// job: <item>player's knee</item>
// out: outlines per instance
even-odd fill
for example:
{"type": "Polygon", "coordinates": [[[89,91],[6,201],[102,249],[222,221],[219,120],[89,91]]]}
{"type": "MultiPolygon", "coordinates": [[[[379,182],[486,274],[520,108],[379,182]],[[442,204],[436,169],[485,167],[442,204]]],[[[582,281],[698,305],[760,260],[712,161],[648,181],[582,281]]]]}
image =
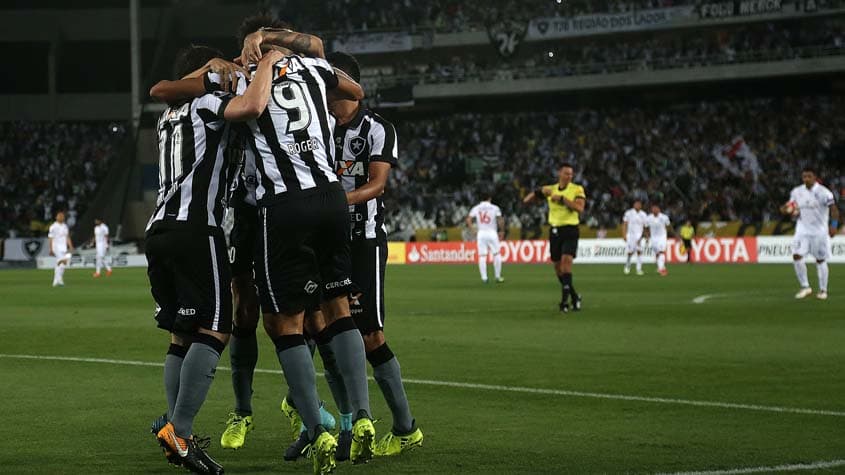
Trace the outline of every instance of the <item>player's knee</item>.
{"type": "Polygon", "coordinates": [[[214,348],[218,353],[222,353],[230,338],[230,334],[215,331],[204,328],[200,328],[194,338],[195,342],[202,343],[214,348]]]}
{"type": "Polygon", "coordinates": [[[304,311],[296,314],[264,314],[263,325],[266,333],[272,338],[284,335],[294,335],[303,333],[303,325],[304,311]]]}
{"type": "Polygon", "coordinates": [[[374,351],[381,346],[385,344],[385,340],[383,331],[379,330],[366,334],[362,335],[364,342],[365,350],[368,354],[374,351]]]}

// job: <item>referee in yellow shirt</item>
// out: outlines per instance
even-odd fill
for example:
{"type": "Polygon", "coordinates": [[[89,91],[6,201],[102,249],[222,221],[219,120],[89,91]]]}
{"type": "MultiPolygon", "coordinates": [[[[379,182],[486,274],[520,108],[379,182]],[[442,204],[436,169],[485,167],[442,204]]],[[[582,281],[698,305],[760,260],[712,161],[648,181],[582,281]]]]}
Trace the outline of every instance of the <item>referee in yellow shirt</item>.
{"type": "Polygon", "coordinates": [[[526,204],[544,199],[548,202],[549,211],[548,222],[551,227],[550,232],[550,253],[557,277],[562,287],[562,296],[559,308],[562,313],[567,313],[570,308],[569,301],[571,297],[572,310],[577,311],[581,310],[581,297],[574,289],[572,274],[572,263],[577,254],[579,234],[580,213],[584,211],[586,200],[586,195],[583,187],[572,182],[574,170],[572,165],[565,163],[559,168],[558,175],[559,180],[557,184],[542,187],[528,194],[523,200],[526,204]]]}

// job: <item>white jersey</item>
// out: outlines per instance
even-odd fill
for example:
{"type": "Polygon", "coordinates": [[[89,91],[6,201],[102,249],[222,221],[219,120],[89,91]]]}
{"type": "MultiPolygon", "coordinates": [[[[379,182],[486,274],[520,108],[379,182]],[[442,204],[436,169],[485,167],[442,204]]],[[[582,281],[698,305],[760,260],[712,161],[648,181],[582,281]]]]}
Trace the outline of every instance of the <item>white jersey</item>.
{"type": "Polygon", "coordinates": [[[627,223],[627,237],[630,238],[639,239],[642,235],[646,223],[647,215],[644,211],[632,208],[627,210],[623,216],[623,222],[627,223]]]}
{"type": "Polygon", "coordinates": [[[483,201],[472,208],[469,213],[470,217],[475,219],[477,223],[479,233],[486,232],[497,233],[497,218],[502,216],[500,208],[488,201],[483,201]]]}
{"type": "Polygon", "coordinates": [[[48,236],[52,241],[52,252],[58,257],[67,253],[67,241],[69,233],[68,226],[64,223],[55,222],[49,227],[48,236]]]}
{"type": "Polygon", "coordinates": [[[794,201],[798,206],[799,213],[796,226],[795,235],[814,236],[827,235],[829,226],[829,208],[835,201],[833,193],[827,188],[817,183],[810,189],[803,185],[799,186],[793,189],[790,194],[790,201],[794,201]]]}
{"type": "Polygon", "coordinates": [[[103,223],[94,227],[95,242],[97,254],[104,254],[108,246],[108,241],[109,231],[108,226],[104,223],[103,223]]]}
{"type": "Polygon", "coordinates": [[[657,214],[659,215],[648,214],[645,225],[648,226],[650,232],[650,236],[653,241],[665,241],[667,238],[667,232],[666,227],[671,224],[669,217],[663,213],[657,214]]]}

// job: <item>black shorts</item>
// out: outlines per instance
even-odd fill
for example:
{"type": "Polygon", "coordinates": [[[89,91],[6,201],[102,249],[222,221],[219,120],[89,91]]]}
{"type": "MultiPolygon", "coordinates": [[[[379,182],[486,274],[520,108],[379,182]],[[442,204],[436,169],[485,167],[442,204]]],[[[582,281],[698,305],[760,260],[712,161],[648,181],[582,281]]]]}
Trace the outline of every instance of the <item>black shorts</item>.
{"type": "Polygon", "coordinates": [[[351,313],[360,332],[365,335],[376,331],[383,330],[385,318],[384,293],[385,272],[387,261],[387,243],[374,240],[361,239],[352,242],[352,279],[362,294],[357,301],[350,306],[351,313]]]}
{"type": "Polygon", "coordinates": [[[261,208],[260,236],[255,256],[255,272],[262,312],[292,314],[312,309],[323,302],[351,293],[354,289],[351,278],[349,222],[348,209],[345,193],[337,184],[316,193],[261,208]]]}
{"type": "Polygon", "coordinates": [[[576,258],[577,254],[579,235],[579,227],[576,225],[568,225],[564,226],[552,227],[550,230],[550,251],[551,259],[554,263],[560,261],[563,255],[568,255],[576,258]]]}
{"type": "Polygon", "coordinates": [[[227,258],[225,240],[222,234],[210,235],[192,230],[159,230],[148,234],[146,240],[146,255],[148,262],[148,275],[151,287],[151,292],[156,303],[155,319],[158,327],[174,333],[193,333],[202,328],[222,333],[230,333],[232,329],[232,300],[230,288],[231,274],[227,258]]]}
{"type": "Polygon", "coordinates": [[[240,203],[231,209],[233,216],[233,225],[229,237],[229,261],[231,265],[232,276],[252,275],[254,266],[255,247],[259,225],[259,216],[258,207],[240,203]]]}

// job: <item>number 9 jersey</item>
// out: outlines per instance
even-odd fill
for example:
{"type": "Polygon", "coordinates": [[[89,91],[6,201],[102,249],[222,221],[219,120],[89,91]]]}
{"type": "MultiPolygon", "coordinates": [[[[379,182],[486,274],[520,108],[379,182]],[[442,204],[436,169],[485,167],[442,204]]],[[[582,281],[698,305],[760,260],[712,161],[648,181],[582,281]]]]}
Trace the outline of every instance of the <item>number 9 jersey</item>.
{"type": "Polygon", "coordinates": [[[288,56],[274,65],[273,80],[266,110],[259,118],[248,122],[247,147],[255,158],[258,182],[256,189],[256,197],[259,205],[264,206],[295,196],[304,196],[325,188],[329,184],[339,182],[334,170],[333,143],[326,95],[328,91],[337,87],[338,79],[333,69],[325,59],[288,56]]]}

